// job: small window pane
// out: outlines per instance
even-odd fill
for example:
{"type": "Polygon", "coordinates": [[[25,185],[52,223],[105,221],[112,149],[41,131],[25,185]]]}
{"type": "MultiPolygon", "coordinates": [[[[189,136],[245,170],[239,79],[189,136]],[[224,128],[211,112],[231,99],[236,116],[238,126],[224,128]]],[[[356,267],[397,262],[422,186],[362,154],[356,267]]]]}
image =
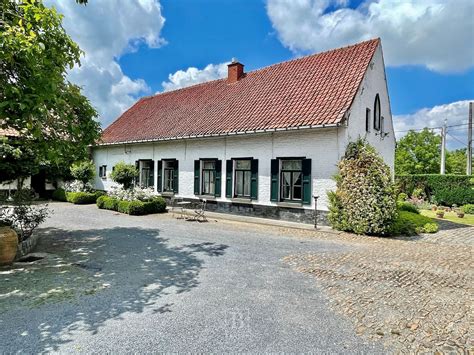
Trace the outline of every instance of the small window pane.
{"type": "Polygon", "coordinates": [[[174,168],[174,161],[168,160],[166,161],[164,161],[164,168],[174,168]]]}
{"type": "Polygon", "coordinates": [[[301,200],[302,196],[301,192],[302,190],[301,186],[294,186],[293,191],[293,199],[297,200],[301,200]]]}
{"type": "Polygon", "coordinates": [[[243,195],[246,196],[250,196],[251,175],[251,172],[248,170],[243,172],[244,176],[244,183],[245,181],[243,195]]]}
{"type": "Polygon", "coordinates": [[[213,161],[203,161],[203,169],[215,169],[215,162],[213,161]]]}
{"type": "Polygon", "coordinates": [[[291,172],[284,172],[282,175],[282,194],[283,198],[287,199],[291,198],[290,192],[291,188],[291,172]]]}
{"type": "Polygon", "coordinates": [[[285,170],[301,170],[302,168],[302,161],[300,160],[283,160],[282,163],[282,169],[285,170]]]}
{"type": "Polygon", "coordinates": [[[251,164],[250,160],[236,160],[235,163],[235,167],[236,169],[245,170],[250,170],[251,166],[251,164]]]}
{"type": "Polygon", "coordinates": [[[242,196],[244,192],[244,172],[242,171],[236,171],[236,195],[238,196],[242,196]]]}

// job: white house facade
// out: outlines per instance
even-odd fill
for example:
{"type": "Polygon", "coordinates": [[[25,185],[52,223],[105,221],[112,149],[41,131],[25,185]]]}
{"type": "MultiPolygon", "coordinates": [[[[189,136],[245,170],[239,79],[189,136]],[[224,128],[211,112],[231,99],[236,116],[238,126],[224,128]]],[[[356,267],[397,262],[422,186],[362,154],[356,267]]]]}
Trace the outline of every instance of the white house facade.
{"type": "Polygon", "coordinates": [[[150,187],[165,197],[176,197],[194,201],[206,198],[209,210],[313,223],[315,205],[314,196],[318,196],[317,209],[321,224],[328,210],[327,192],[335,187],[333,177],[337,172],[337,163],[343,155],[348,142],[362,137],[375,147],[393,172],[395,141],[380,40],[376,39],[351,46],[275,65],[245,74],[240,63],[229,64],[229,78],[219,80],[142,99],[105,130],[100,144],[93,148],[93,159],[99,171],[94,183],[97,189],[109,190],[114,184],[109,175],[116,164],[122,161],[136,165],[140,173],[138,185],[150,187]]]}

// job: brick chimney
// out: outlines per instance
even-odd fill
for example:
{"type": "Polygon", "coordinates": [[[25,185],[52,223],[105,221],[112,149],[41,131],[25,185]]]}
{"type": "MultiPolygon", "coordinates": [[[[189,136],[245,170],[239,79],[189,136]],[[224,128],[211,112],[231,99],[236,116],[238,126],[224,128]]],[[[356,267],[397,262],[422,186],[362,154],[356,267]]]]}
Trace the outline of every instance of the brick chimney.
{"type": "Polygon", "coordinates": [[[227,81],[230,85],[230,83],[234,83],[241,79],[244,75],[244,65],[239,62],[238,62],[236,58],[233,58],[231,63],[229,64],[228,65],[228,77],[227,81]]]}

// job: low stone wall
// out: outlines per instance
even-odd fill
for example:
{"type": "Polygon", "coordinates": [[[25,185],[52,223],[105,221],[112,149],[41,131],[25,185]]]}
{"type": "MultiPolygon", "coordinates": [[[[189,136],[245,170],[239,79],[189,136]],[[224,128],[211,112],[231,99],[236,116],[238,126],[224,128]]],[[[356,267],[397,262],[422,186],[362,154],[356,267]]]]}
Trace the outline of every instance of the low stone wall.
{"type": "Polygon", "coordinates": [[[17,260],[22,257],[30,253],[36,246],[39,239],[40,235],[39,233],[36,233],[24,241],[18,244],[17,250],[17,254],[15,260],[17,260]]]}
{"type": "MultiPolygon", "coordinates": [[[[212,200],[207,200],[206,210],[214,212],[234,214],[243,216],[267,218],[271,219],[310,224],[314,224],[314,210],[310,209],[299,208],[279,206],[271,206],[240,202],[224,202],[212,200]]],[[[328,213],[327,211],[318,210],[318,225],[325,226],[329,225],[327,217],[328,213]]],[[[200,201],[197,199],[186,199],[185,197],[184,201],[193,202],[185,207],[194,209],[200,207],[200,201]]],[[[171,200],[167,199],[167,203],[169,204],[171,200]]]]}

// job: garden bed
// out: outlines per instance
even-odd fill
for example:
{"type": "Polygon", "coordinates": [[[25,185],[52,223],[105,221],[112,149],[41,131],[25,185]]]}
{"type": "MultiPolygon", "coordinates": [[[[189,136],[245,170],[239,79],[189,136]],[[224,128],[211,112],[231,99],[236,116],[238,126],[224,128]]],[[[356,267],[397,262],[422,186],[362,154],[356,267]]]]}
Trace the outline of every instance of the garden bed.
{"type": "Polygon", "coordinates": [[[165,200],[161,197],[157,196],[149,199],[145,201],[137,200],[121,200],[114,197],[104,195],[97,198],[97,204],[98,208],[103,209],[111,210],[131,215],[142,215],[158,213],[162,213],[166,212],[166,204],[165,200]]]}

